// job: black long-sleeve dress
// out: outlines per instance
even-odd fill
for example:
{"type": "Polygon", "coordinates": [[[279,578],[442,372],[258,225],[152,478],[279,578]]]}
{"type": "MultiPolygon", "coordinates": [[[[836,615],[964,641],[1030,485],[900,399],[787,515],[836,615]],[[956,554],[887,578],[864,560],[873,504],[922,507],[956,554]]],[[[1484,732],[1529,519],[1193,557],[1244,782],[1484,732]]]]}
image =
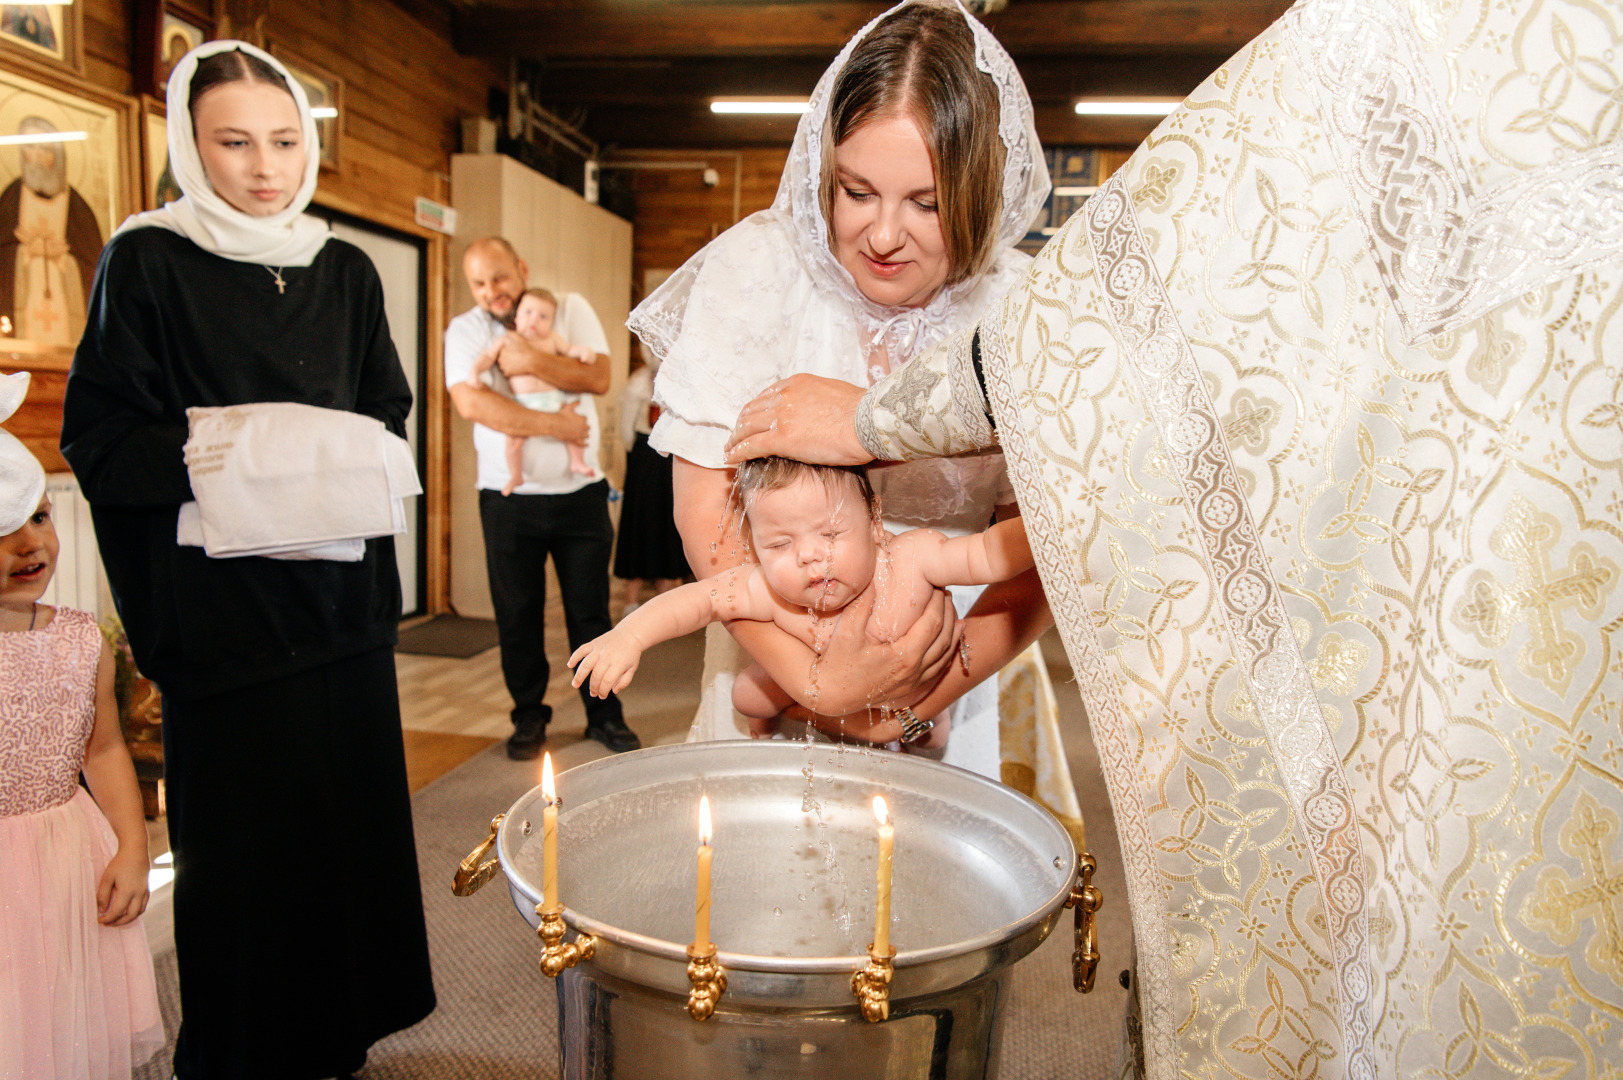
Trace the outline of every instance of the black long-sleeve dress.
{"type": "Polygon", "coordinates": [[[376,1038],[420,1020],[433,1006],[392,661],[401,601],[392,539],[370,540],[361,563],[207,557],[203,550],[175,544],[177,507],[192,497],[183,455],[187,407],[287,401],[362,413],[401,433],[412,398],[387,328],[380,282],[367,256],[349,244],[331,239],[308,267],[271,268],[223,259],[162,228],[142,228],[114,237],[103,253],[90,295],[88,324],[67,383],[62,448],[91,506],[109,583],[139,666],[163,690],[169,829],[176,856],[175,916],[183,1016],[175,1067],[179,1077],[324,1077],[355,1070],[376,1038]]]}

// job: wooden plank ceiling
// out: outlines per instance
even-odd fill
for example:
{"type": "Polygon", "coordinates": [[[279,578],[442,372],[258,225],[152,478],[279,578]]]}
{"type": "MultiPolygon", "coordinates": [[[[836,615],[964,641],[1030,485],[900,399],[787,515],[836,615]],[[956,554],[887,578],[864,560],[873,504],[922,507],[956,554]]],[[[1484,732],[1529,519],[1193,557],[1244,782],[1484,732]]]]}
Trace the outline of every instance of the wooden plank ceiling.
{"type": "MultiPolygon", "coordinates": [[[[722,147],[788,144],[794,119],[716,116],[708,110],[713,96],[808,95],[818,76],[849,36],[889,4],[854,0],[453,0],[454,41],[461,54],[529,61],[534,98],[606,147],[722,147]]],[[[1154,126],[1155,120],[1077,117],[1072,106],[1079,96],[1183,96],[1288,8],[1292,0],[1011,0],[1005,10],[984,18],[1018,63],[1034,100],[1040,135],[1049,144],[1136,145],[1154,126]]]]}

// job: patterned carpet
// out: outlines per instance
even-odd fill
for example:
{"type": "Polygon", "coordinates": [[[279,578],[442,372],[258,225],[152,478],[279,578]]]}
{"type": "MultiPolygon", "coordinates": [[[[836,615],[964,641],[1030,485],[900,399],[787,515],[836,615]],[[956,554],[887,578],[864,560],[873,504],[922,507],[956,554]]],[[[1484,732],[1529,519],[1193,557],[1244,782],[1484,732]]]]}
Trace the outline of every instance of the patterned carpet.
{"type": "MultiPolygon", "coordinates": [[[[482,838],[489,819],[536,783],[536,766],[508,761],[499,745],[478,755],[412,797],[439,1006],[427,1020],[374,1046],[361,1080],[551,1080],[558,1071],[556,998],[551,983],[537,970],[539,947],[498,880],[472,898],[458,899],[448,887],[457,862],[482,838]]],[[[1101,864],[1097,880],[1107,899],[1099,918],[1102,960],[1097,987],[1090,996],[1077,995],[1070,989],[1070,919],[1016,971],[998,1074],[1000,1080],[1094,1080],[1114,1076],[1121,1019],[1127,996],[1117,979],[1131,945],[1120,858],[1094,754],[1059,643],[1051,637],[1043,643],[1062,703],[1062,726],[1093,849],[1101,864]]],[[[602,747],[562,731],[550,742],[560,768],[599,756],[602,747]]],[[[668,677],[692,676],[691,658],[677,650],[642,676],[651,693],[668,677]]],[[[175,986],[172,955],[160,961],[160,985],[172,1033],[175,986]]],[[[168,1078],[167,1060],[157,1060],[138,1077],[168,1078]]]]}

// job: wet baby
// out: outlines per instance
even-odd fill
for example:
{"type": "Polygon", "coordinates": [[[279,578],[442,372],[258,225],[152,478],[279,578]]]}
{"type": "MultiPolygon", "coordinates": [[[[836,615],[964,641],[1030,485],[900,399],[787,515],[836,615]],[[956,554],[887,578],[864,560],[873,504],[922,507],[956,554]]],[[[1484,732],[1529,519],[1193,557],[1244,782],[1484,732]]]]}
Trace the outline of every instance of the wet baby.
{"type": "MultiPolygon", "coordinates": [[[[1034,562],[1019,518],[1000,522],[984,532],[953,539],[928,528],[888,534],[880,522],[872,489],[860,469],[816,466],[781,458],[762,458],[739,465],[735,492],[742,515],[741,533],[756,560],[668,592],[642,605],[611,631],[576,650],[569,660],[576,688],[590,677],[590,692],[599,698],[628,686],[645,648],[690,633],[716,621],[748,620],[771,623],[819,653],[834,620],[851,603],[873,589],[869,632],[874,640],[890,643],[903,635],[924,610],[937,587],[1001,582],[1029,569],[1034,562]]],[[[778,714],[794,702],[757,664],[734,680],[733,704],[750,722],[755,737],[772,734],[778,714]]],[[[948,724],[938,716],[933,731],[913,745],[927,749],[945,744],[948,724]]]]}

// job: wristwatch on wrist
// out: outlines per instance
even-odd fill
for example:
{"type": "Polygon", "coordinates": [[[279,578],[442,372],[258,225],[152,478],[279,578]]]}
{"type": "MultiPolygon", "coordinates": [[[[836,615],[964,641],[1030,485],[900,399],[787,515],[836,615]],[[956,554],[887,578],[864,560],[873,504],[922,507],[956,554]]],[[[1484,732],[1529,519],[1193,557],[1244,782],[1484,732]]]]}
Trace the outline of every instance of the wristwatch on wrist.
{"type": "Polygon", "coordinates": [[[901,742],[905,744],[912,744],[922,738],[934,728],[934,718],[919,718],[911,708],[904,707],[892,711],[893,715],[899,720],[902,726],[901,742]]]}

